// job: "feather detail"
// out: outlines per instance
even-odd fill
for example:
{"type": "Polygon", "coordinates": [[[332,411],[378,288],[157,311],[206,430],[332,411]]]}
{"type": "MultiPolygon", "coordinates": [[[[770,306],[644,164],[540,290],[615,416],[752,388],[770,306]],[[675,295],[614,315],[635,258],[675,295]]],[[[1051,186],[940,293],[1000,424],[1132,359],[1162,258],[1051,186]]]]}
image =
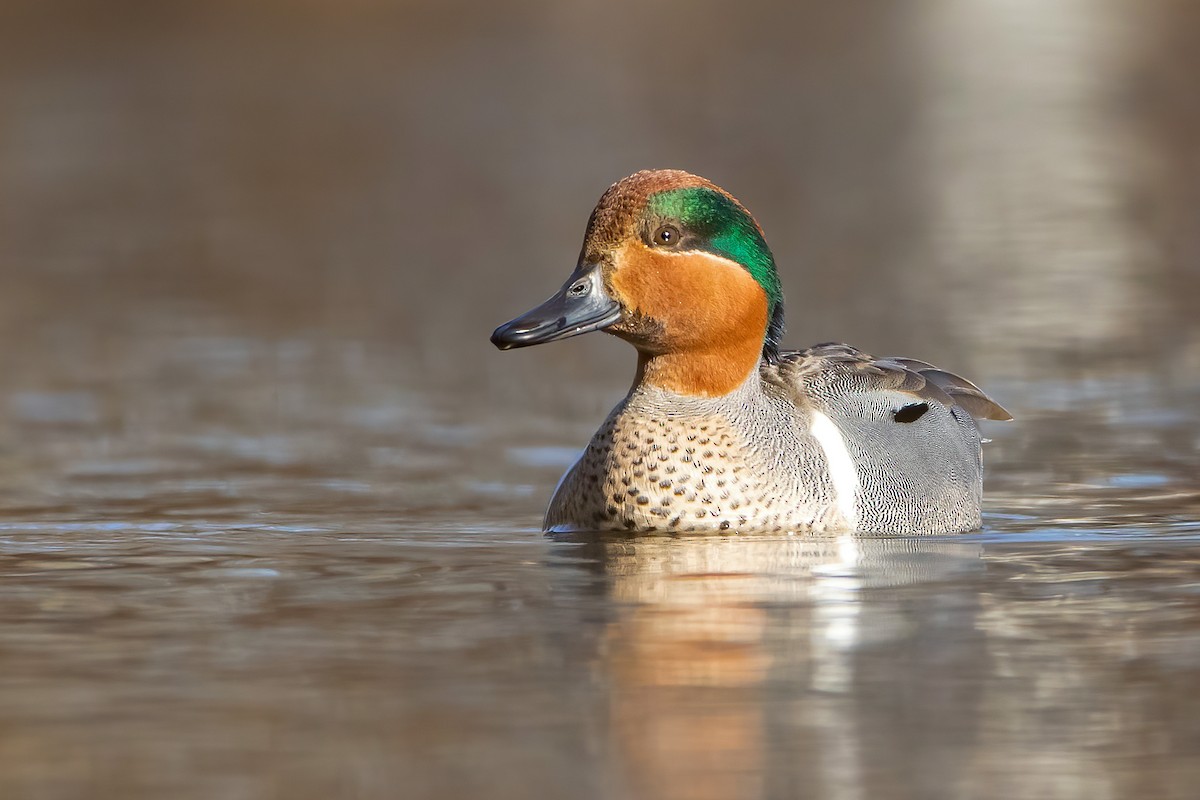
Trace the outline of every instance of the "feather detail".
{"type": "Polygon", "coordinates": [[[987,419],[999,421],[1010,421],[1014,418],[1009,412],[997,403],[972,382],[956,374],[935,368],[920,369],[919,374],[938,386],[957,404],[977,419],[987,419]]]}
{"type": "Polygon", "coordinates": [[[777,362],[763,364],[764,377],[776,383],[792,388],[817,381],[830,380],[859,384],[862,389],[905,392],[919,398],[935,401],[947,407],[957,405],[976,419],[1011,420],[1011,415],[971,381],[920,360],[901,357],[876,358],[852,346],[840,343],[822,343],[804,350],[780,352],[777,362]]]}

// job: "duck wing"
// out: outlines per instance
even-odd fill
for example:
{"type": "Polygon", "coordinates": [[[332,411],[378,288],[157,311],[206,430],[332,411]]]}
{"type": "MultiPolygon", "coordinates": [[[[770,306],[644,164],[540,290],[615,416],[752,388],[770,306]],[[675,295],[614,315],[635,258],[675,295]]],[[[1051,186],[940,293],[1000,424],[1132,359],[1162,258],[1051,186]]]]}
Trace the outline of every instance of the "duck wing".
{"type": "Polygon", "coordinates": [[[849,345],[838,343],[824,343],[802,350],[780,352],[778,362],[764,365],[765,377],[801,395],[817,397],[826,397],[847,391],[868,392],[874,391],[895,392],[911,395],[914,403],[931,400],[948,407],[957,406],[974,418],[1007,421],[1012,419],[1011,414],[971,381],[923,361],[901,357],[877,358],[849,345]]]}

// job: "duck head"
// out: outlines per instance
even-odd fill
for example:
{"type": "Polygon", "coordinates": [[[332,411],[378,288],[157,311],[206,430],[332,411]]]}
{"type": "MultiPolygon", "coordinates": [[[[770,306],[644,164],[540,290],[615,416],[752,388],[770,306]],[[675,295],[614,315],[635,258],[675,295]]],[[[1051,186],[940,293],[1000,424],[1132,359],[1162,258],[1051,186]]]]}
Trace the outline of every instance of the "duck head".
{"type": "Polygon", "coordinates": [[[632,342],[639,352],[638,382],[689,395],[720,396],[738,387],[762,359],[775,360],[783,327],[783,299],[774,261],[760,228],[749,211],[727,192],[703,178],[674,169],[637,172],[609,187],[593,210],[576,268],[562,288],[545,303],[496,329],[490,340],[502,350],[555,341],[599,329],[632,342]]]}

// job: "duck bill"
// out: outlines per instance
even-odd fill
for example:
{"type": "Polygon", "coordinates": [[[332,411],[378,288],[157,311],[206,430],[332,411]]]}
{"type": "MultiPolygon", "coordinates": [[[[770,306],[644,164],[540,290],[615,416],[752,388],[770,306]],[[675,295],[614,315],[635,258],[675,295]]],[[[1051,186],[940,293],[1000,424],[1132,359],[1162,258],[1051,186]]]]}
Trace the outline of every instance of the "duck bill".
{"type": "Polygon", "coordinates": [[[539,306],[497,328],[491,336],[491,342],[501,350],[505,350],[550,342],[575,336],[611,326],[621,319],[621,307],[605,290],[599,265],[580,265],[559,291],[539,306]]]}

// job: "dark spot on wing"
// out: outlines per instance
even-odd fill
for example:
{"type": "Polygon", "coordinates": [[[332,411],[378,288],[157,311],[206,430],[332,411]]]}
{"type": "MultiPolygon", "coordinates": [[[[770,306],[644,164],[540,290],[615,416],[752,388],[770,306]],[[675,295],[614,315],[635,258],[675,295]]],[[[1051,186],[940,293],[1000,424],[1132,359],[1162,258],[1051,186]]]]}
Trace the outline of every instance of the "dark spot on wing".
{"type": "Polygon", "coordinates": [[[928,403],[922,402],[905,405],[898,409],[893,414],[895,421],[902,423],[911,423],[915,421],[925,414],[929,409],[928,403]]]}

